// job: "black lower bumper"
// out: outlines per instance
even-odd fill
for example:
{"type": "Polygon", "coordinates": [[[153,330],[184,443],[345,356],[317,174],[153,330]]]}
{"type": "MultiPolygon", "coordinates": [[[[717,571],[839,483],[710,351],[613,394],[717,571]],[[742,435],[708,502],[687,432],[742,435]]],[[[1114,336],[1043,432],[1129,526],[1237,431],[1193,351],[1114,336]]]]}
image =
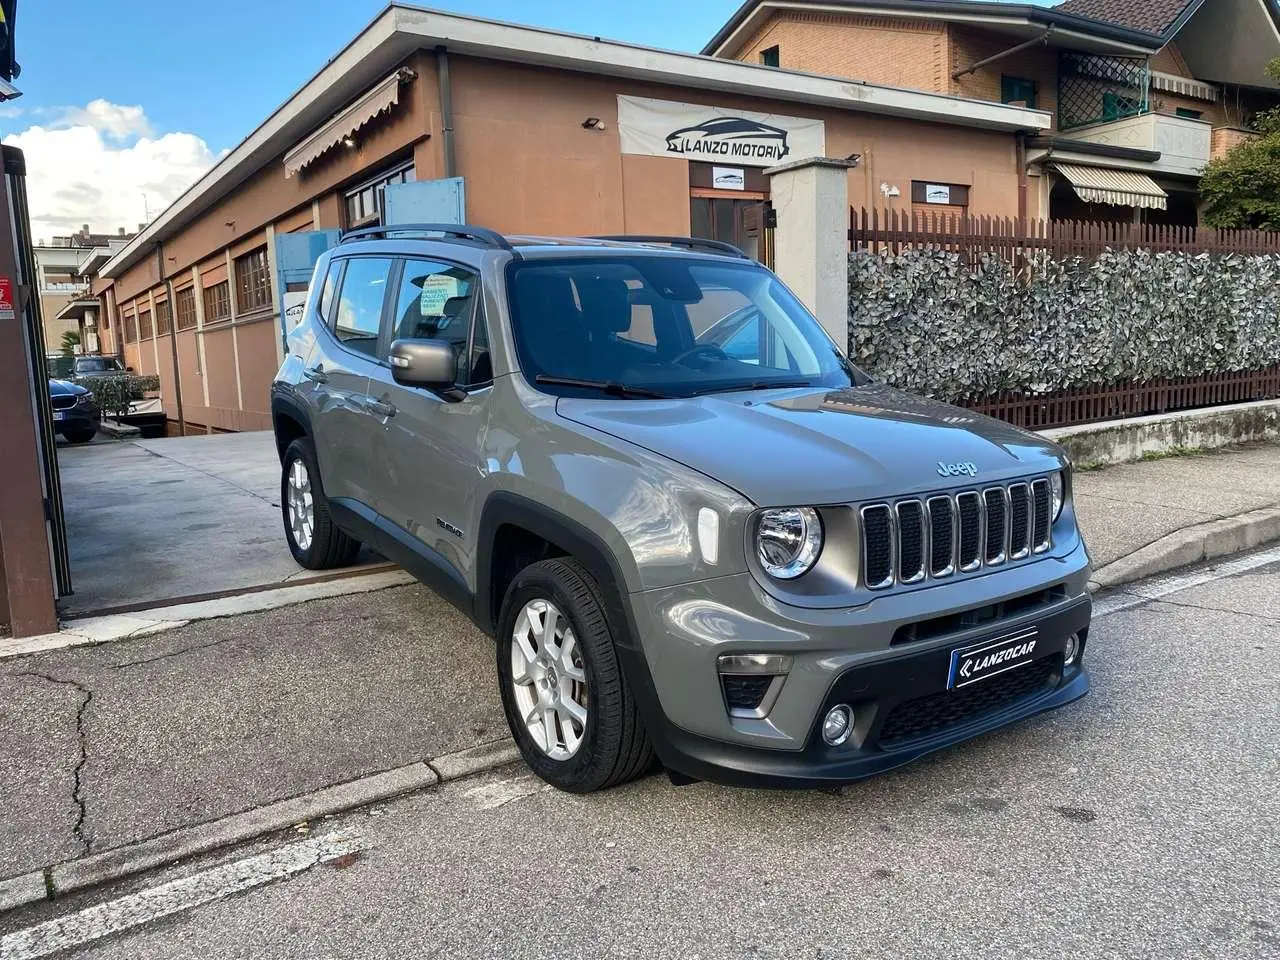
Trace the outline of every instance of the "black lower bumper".
{"type": "Polygon", "coordinates": [[[647,726],[660,758],[669,770],[696,779],[733,785],[784,788],[822,787],[848,783],[898,767],[927,754],[1077,700],[1089,691],[1089,678],[1082,664],[1091,613],[1091,602],[1086,598],[1035,622],[1039,637],[1036,659],[962,689],[946,689],[953,648],[973,645],[974,639],[847,670],[834,680],[803,750],[787,751],[748,747],[697,736],[664,719],[643,656],[637,651],[620,649],[633,689],[645,710],[647,726]],[[842,702],[854,708],[855,730],[849,742],[833,747],[823,742],[818,728],[828,709],[842,702]],[[1064,667],[1064,649],[1073,634],[1081,639],[1080,651],[1073,665],[1064,667]]]}

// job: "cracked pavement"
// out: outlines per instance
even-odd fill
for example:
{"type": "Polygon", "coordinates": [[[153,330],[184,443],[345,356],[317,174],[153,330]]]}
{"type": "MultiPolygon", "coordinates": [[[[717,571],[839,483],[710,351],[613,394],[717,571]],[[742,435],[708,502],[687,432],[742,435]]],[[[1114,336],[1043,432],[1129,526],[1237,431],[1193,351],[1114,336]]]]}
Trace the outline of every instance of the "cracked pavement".
{"type": "Polygon", "coordinates": [[[423,587],[406,587],[321,601],[249,615],[195,623],[158,636],[0,661],[0,806],[0,879],[143,839],[494,739],[507,733],[493,684],[493,644],[423,587]]]}

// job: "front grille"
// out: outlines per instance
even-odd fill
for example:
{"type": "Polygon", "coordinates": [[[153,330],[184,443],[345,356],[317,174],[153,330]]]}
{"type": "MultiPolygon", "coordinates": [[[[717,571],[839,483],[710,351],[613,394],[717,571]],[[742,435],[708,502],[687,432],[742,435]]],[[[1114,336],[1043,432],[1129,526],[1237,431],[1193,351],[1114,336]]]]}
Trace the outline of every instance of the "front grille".
{"type": "Polygon", "coordinates": [[[1005,546],[1007,515],[1006,504],[1006,492],[1004,488],[989,488],[983,492],[983,499],[986,512],[986,529],[984,561],[986,565],[998,565],[1005,561],[1005,546]]]}
{"type": "Polygon", "coordinates": [[[1045,479],[1038,479],[1032,483],[1033,505],[1033,550],[1038,553],[1050,547],[1051,505],[1049,482],[1045,479]]]}
{"type": "Polygon", "coordinates": [[[899,542],[899,580],[903,583],[913,583],[925,579],[925,540],[924,511],[921,502],[917,500],[899,502],[896,507],[898,520],[899,542]]]}
{"type": "Polygon", "coordinates": [[[946,577],[956,572],[969,573],[1010,562],[1022,560],[1051,548],[1051,499],[1048,479],[1040,478],[1011,484],[914,499],[864,505],[861,509],[862,583],[874,591],[946,577]]]}
{"type": "Polygon", "coordinates": [[[863,548],[863,566],[865,581],[872,588],[886,587],[893,583],[893,533],[890,508],[886,505],[874,505],[862,509],[863,548]]]}
{"type": "Polygon", "coordinates": [[[981,564],[980,550],[981,524],[981,515],[982,511],[981,500],[977,493],[969,492],[958,495],[956,499],[960,525],[958,560],[960,570],[966,572],[977,569],[981,564]]]}
{"type": "Polygon", "coordinates": [[[960,689],[942,692],[900,704],[891,710],[880,730],[878,744],[885,750],[942,733],[951,728],[1005,708],[1020,700],[1041,694],[1061,671],[1062,655],[1054,655],[992,677],[960,689]]]}
{"type": "Polygon", "coordinates": [[[52,409],[61,410],[69,409],[75,405],[77,398],[75,395],[54,395],[50,397],[52,409]]]}
{"type": "Polygon", "coordinates": [[[962,611],[904,625],[896,629],[890,644],[894,646],[926,640],[1022,616],[1044,608],[1065,599],[1067,595],[1065,584],[1058,584],[1048,588],[1027,593],[1002,601],[970,608],[962,611]]]}

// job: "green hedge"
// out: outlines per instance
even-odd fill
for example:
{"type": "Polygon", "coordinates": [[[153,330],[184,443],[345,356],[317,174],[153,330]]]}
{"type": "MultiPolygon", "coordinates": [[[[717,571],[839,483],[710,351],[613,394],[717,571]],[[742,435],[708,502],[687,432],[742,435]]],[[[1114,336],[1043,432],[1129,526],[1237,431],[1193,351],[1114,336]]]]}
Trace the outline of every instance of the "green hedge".
{"type": "Polygon", "coordinates": [[[1280,363],[1280,255],[1251,256],[1109,251],[1092,262],[1076,259],[1055,262],[1048,254],[1034,254],[1020,270],[991,253],[969,263],[956,253],[914,250],[890,255],[853,252],[849,272],[851,357],[877,378],[911,391],[951,399],[977,398],[1009,389],[1041,394],[1069,387],[1263,368],[1280,363]]]}
{"type": "Polygon", "coordinates": [[[86,376],[78,378],[76,382],[90,390],[103,413],[117,418],[127,413],[130,401],[144,399],[148,393],[154,393],[160,390],[159,376],[128,373],[108,376],[86,376]]]}

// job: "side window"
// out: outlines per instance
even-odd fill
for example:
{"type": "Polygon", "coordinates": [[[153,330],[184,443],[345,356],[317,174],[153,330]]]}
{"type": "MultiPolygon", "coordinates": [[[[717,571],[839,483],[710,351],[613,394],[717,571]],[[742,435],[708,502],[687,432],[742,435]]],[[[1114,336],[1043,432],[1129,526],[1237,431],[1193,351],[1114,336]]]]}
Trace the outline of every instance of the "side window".
{"type": "Polygon", "coordinates": [[[392,261],[388,259],[357,257],[346,261],[346,267],[337,304],[336,314],[331,321],[335,335],[347,348],[376,358],[382,310],[392,261]]]}
{"type": "Polygon", "coordinates": [[[343,260],[333,259],[330,263],[323,281],[318,307],[320,317],[326,325],[331,324],[334,303],[343,260]]]}
{"type": "MultiPolygon", "coordinates": [[[[475,350],[472,349],[472,326],[478,279],[475,273],[461,266],[425,260],[405,259],[393,322],[393,339],[429,339],[447,341],[455,351],[456,382],[463,385],[479,382],[475,375],[480,362],[478,354],[483,323],[478,321],[475,350]]],[[[484,366],[488,367],[487,332],[484,337],[484,366]]]]}

